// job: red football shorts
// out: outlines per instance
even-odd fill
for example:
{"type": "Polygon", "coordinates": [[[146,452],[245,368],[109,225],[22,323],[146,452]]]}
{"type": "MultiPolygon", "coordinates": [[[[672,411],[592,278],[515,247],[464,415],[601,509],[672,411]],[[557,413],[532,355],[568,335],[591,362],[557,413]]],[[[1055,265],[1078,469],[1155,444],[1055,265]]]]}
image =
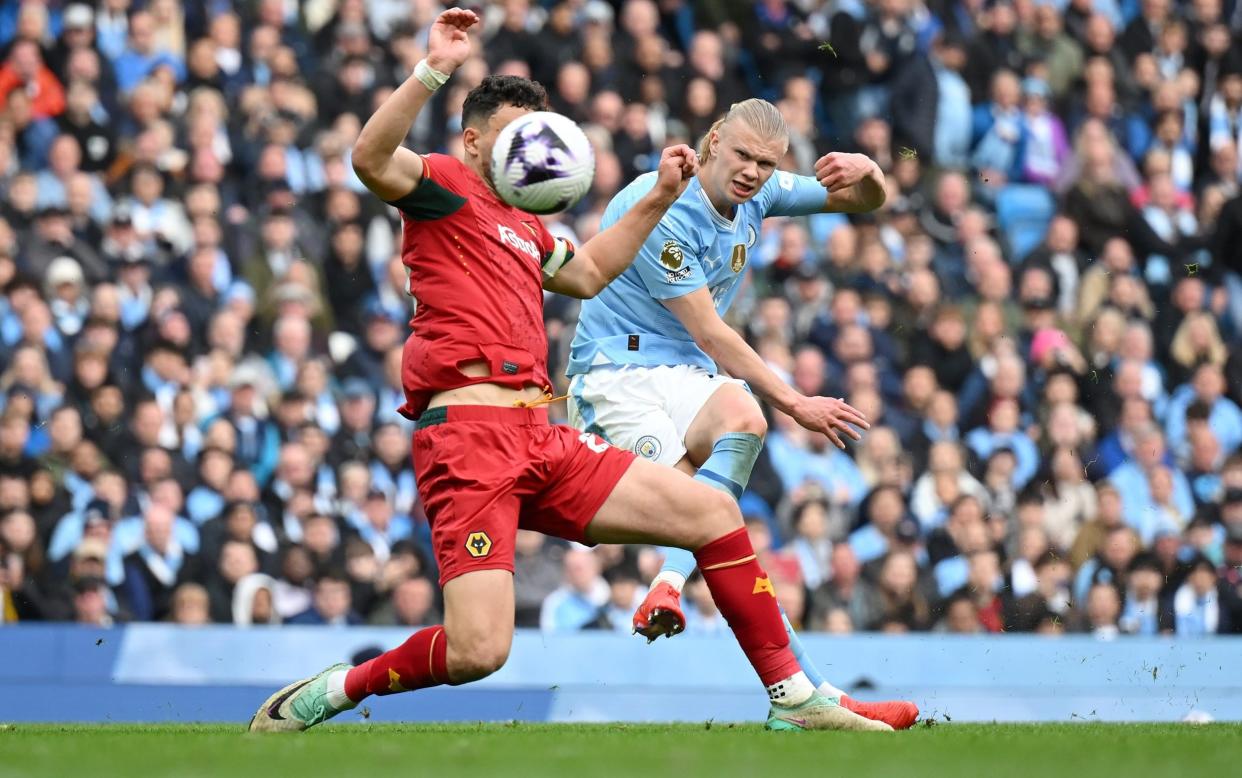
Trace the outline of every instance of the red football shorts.
{"type": "Polygon", "coordinates": [[[447,406],[427,410],[419,419],[413,439],[413,460],[418,489],[431,526],[441,585],[469,571],[500,569],[513,571],[516,532],[520,527],[584,544],[586,528],[633,461],[634,454],[608,445],[596,436],[565,426],[548,424],[547,410],[482,406],[447,406]]]}

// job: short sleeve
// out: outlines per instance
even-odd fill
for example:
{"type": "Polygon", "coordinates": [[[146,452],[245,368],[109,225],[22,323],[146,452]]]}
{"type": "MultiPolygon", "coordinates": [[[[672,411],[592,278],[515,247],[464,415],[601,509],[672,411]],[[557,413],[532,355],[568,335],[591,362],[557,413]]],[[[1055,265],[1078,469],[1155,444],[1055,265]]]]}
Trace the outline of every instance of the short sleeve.
{"type": "Polygon", "coordinates": [[[784,171],[777,171],[764,186],[761,193],[764,216],[797,216],[819,213],[823,211],[827,201],[827,191],[814,177],[798,175],[784,171]]]}
{"type": "Polygon", "coordinates": [[[445,188],[460,194],[467,194],[466,187],[467,176],[471,174],[469,168],[459,159],[450,155],[436,153],[421,155],[424,167],[423,177],[425,182],[429,180],[445,188]]]}
{"type": "Polygon", "coordinates": [[[541,253],[545,256],[554,250],[557,239],[547,228],[541,219],[534,217],[529,217],[522,220],[529,230],[532,232],[541,253]]]}
{"type": "Polygon", "coordinates": [[[464,172],[464,163],[451,156],[439,154],[422,155],[423,167],[423,177],[416,188],[402,198],[386,202],[400,210],[408,218],[415,221],[430,221],[452,215],[467,203],[464,172]]]}
{"type": "Polygon", "coordinates": [[[706,278],[700,261],[702,250],[697,232],[675,213],[671,212],[663,218],[644,243],[633,263],[641,277],[644,285],[653,298],[663,300],[680,297],[706,286],[706,278]]]}

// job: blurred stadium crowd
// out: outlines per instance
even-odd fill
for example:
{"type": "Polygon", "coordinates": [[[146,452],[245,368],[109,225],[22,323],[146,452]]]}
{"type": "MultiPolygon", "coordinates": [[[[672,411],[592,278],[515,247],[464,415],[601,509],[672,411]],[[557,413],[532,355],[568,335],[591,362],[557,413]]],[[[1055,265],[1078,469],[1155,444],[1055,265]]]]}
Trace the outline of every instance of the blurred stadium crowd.
{"type": "MultiPolygon", "coordinates": [[[[550,86],[554,108],[580,121],[599,148],[594,191],[552,227],[581,241],[593,235],[607,200],[672,142],[693,142],[732,101],[757,94],[777,102],[793,132],[784,168],[804,172],[827,150],[861,150],[881,163],[892,191],[879,214],[771,221],[761,237],[749,288],[731,317],[773,368],[804,392],[842,396],[873,420],[870,434],[844,454],[777,416],[742,507],[788,614],[805,629],[1194,635],[1242,631],[1242,6],[1235,0],[699,0],[465,2],[485,15],[478,51],[412,128],[411,148],[454,151],[463,95],[489,71],[529,75],[550,86]]],[[[0,14],[0,621],[423,624],[437,620],[436,574],[409,460],[410,423],[399,416],[401,347],[412,310],[395,242],[396,214],[363,189],[348,158],[362,121],[422,57],[427,28],[441,6],[428,0],[103,0],[97,4],[13,0],[0,14]]],[[[519,625],[623,630],[660,558],[654,548],[575,548],[525,532],[517,538],[519,625]]],[[[554,372],[559,373],[577,312],[573,301],[547,299],[554,372]]],[[[691,632],[724,632],[703,584],[692,579],[685,598],[691,632]]]]}

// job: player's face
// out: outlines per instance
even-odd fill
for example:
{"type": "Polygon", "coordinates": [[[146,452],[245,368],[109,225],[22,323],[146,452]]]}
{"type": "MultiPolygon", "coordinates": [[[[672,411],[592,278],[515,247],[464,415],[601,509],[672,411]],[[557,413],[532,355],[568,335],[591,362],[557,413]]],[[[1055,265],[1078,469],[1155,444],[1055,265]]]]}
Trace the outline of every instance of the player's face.
{"type": "Polygon", "coordinates": [[[509,105],[503,105],[490,116],[486,124],[481,128],[467,127],[463,135],[463,144],[472,167],[483,176],[488,183],[492,185],[491,157],[494,145],[499,134],[508,124],[521,116],[531,112],[530,109],[509,105]]]}
{"type": "Polygon", "coordinates": [[[785,138],[764,138],[743,122],[735,121],[724,125],[718,133],[713,153],[708,184],[722,198],[733,204],[744,203],[755,196],[775,171],[779,161],[786,151],[787,143],[785,138]]]}

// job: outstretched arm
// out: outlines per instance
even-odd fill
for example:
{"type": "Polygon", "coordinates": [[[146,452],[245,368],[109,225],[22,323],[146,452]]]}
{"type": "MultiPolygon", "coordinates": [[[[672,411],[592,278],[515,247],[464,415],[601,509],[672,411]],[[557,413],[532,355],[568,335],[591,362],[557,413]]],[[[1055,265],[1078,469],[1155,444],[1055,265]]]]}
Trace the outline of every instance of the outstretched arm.
{"type": "Polygon", "coordinates": [[[885,203],[886,195],[884,175],[877,164],[866,155],[834,152],[822,156],[816,163],[814,177],[797,175],[778,170],[774,181],[764,187],[765,216],[804,216],[819,213],[863,213],[875,210],[885,203]]]}
{"type": "Polygon", "coordinates": [[[470,56],[470,45],[466,31],[479,21],[475,12],[453,8],[440,14],[432,26],[429,35],[428,55],[411,76],[376,110],[363,127],[352,151],[352,164],[359,177],[370,190],[385,201],[399,200],[409,194],[417,187],[423,176],[423,162],[419,155],[401,146],[415,119],[438,87],[437,82],[457,69],[470,56]]]}
{"type": "Polygon", "coordinates": [[[845,213],[862,213],[874,211],[884,204],[886,197],[884,174],[875,162],[865,155],[834,152],[822,156],[815,164],[815,177],[829,192],[822,212],[845,213]]]}
{"type": "Polygon", "coordinates": [[[710,292],[704,287],[680,297],[664,300],[664,304],[683,324],[699,346],[731,376],[744,380],[754,392],[807,429],[824,434],[840,449],[846,446],[837,432],[858,441],[862,436],[851,424],[866,430],[870,426],[863,415],[841,400],[834,398],[808,397],[796,391],[775,374],[741,336],[722,320],[716,310],[710,292]]]}
{"type": "Polygon", "coordinates": [[[545,279],[544,286],[548,290],[585,300],[596,295],[631,264],[651,232],[684,190],[698,170],[698,159],[694,151],[683,144],[664,149],[659,165],[656,185],[614,224],[588,241],[551,278],[545,279]]]}

